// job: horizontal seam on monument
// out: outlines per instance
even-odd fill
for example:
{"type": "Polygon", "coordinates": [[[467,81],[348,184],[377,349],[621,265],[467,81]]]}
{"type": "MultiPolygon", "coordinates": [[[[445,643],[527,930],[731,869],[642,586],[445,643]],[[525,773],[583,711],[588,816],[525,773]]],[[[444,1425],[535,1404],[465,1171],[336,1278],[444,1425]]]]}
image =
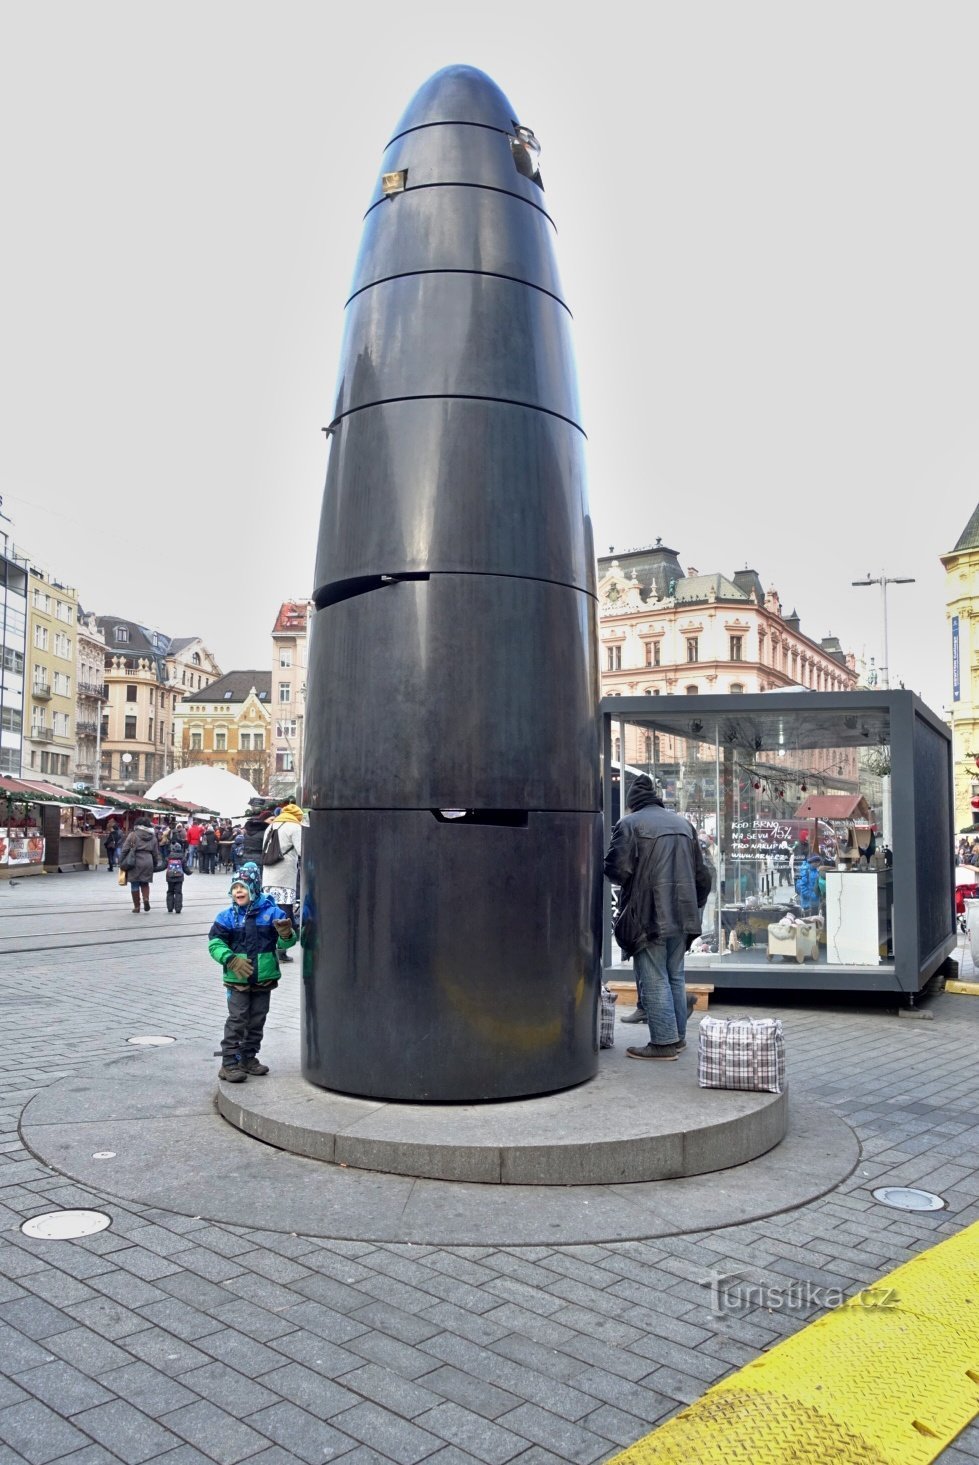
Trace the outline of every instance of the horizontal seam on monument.
{"type": "MultiPolygon", "coordinates": [[[[470,188],[494,192],[516,200],[538,211],[557,233],[556,226],[548,212],[535,202],[511,191],[497,186],[459,180],[442,180],[434,182],[419,184],[404,188],[402,195],[434,188],[470,188]]],[[[363,218],[366,220],[370,213],[383,204],[391,203],[393,199],[385,195],[370,205],[363,218]]]]}
{"type": "Polygon", "coordinates": [[[495,132],[505,136],[513,135],[509,129],[494,124],[484,123],[469,119],[444,119],[419,124],[405,129],[391,138],[383,150],[385,152],[398,140],[415,132],[438,127],[467,126],[495,132]]]}
{"type": "Polygon", "coordinates": [[[499,272],[464,268],[445,267],[404,271],[371,281],[352,293],[345,302],[344,308],[362,293],[379,285],[399,279],[421,276],[449,274],[470,275],[505,280],[538,291],[562,306],[573,320],[573,315],[565,301],[548,289],[531,281],[499,272]]]}
{"type": "Polygon", "coordinates": [[[331,433],[346,417],[370,409],[400,402],[415,401],[463,400],[515,406],[534,412],[539,412],[564,422],[571,426],[587,439],[587,435],[582,427],[572,419],[556,411],[537,404],[511,399],[475,394],[447,393],[432,393],[428,394],[412,394],[384,399],[378,399],[348,409],[334,418],[323,431],[331,433]]]}
{"type": "MultiPolygon", "coordinates": [[[[576,584],[545,576],[509,574],[501,571],[483,570],[448,569],[440,570],[390,572],[390,580],[395,583],[424,583],[434,578],[453,576],[480,578],[504,578],[546,585],[558,586],[597,600],[597,594],[576,584]]],[[[343,604],[344,600],[337,600],[316,609],[328,609],[333,604],[343,604]]],[[[325,581],[325,586],[340,584],[344,581],[325,581]]],[[[320,586],[314,595],[321,592],[326,587],[320,586]]],[[[344,597],[350,599],[357,597],[344,597]]]]}

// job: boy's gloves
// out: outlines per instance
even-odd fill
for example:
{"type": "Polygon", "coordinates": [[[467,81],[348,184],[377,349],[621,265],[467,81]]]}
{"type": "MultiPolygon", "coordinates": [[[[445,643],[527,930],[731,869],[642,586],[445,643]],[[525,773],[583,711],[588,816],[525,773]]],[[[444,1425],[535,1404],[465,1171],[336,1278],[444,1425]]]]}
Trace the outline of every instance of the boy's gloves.
{"type": "Polygon", "coordinates": [[[286,918],[281,920],[277,920],[273,923],[277,932],[280,937],[285,938],[293,933],[293,924],[290,918],[286,918]]]}
{"type": "Polygon", "coordinates": [[[237,955],[230,958],[226,965],[226,969],[242,980],[249,980],[253,972],[253,967],[251,961],[245,956],[237,955]]]}

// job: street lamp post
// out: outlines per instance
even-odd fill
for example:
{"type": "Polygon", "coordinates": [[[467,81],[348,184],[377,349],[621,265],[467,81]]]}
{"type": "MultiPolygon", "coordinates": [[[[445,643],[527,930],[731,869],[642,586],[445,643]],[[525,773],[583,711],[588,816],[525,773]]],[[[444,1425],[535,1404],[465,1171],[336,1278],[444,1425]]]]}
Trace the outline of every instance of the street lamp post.
{"type": "Polygon", "coordinates": [[[868,577],[862,580],[850,582],[853,586],[865,587],[873,585],[880,585],[882,598],[883,638],[883,663],[880,668],[881,686],[885,689],[889,688],[889,660],[888,637],[887,600],[887,585],[892,584],[915,583],[914,577],[889,577],[882,571],[878,577],[868,577]]]}
{"type": "MultiPolygon", "coordinates": [[[[889,689],[889,660],[887,606],[887,586],[891,584],[914,583],[914,577],[888,577],[883,570],[878,577],[867,576],[864,580],[850,582],[855,586],[863,587],[880,584],[882,601],[883,637],[883,663],[880,669],[880,684],[883,689],[889,689]]],[[[882,822],[884,842],[890,847],[892,841],[892,816],[891,783],[890,774],[882,776],[882,822]]]]}

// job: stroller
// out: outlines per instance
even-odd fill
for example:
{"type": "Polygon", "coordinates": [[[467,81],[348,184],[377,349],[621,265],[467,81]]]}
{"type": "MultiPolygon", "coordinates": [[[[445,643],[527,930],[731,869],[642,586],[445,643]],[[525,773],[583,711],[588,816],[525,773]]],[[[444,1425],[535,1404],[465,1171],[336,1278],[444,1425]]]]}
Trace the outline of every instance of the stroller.
{"type": "Polygon", "coordinates": [[[956,867],[955,882],[955,911],[956,921],[959,931],[963,932],[967,931],[965,901],[979,897],[979,868],[965,865],[961,865],[956,867]]]}

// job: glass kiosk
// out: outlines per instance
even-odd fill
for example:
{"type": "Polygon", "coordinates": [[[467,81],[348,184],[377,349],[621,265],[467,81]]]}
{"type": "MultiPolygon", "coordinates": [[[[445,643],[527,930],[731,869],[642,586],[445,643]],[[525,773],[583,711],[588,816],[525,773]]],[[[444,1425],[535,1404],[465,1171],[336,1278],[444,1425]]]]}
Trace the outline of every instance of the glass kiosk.
{"type": "MultiPolygon", "coordinates": [[[[687,958],[687,975],[723,988],[888,990],[914,998],[956,947],[951,731],[915,694],[902,690],[819,693],[800,689],[746,695],[606,697],[601,704],[607,839],[619,814],[620,782],[645,771],[653,778],[666,805],[687,817],[696,829],[716,875],[700,933],[687,958]]],[[[611,928],[615,892],[606,887],[604,961],[606,981],[626,976],[611,928]]]]}

